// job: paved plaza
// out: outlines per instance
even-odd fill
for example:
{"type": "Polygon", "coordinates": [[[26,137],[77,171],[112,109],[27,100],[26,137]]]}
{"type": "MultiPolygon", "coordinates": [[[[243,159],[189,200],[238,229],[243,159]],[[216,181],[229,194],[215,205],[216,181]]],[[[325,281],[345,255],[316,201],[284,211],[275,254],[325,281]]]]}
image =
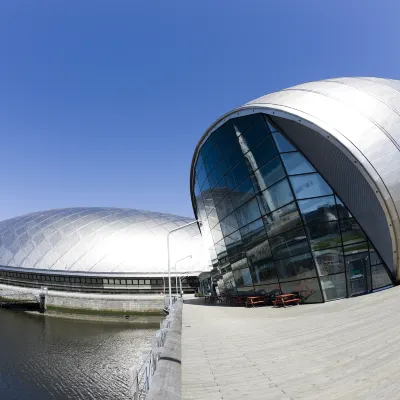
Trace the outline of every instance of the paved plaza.
{"type": "Polygon", "coordinates": [[[187,400],[237,400],[241,399],[264,400],[291,400],[300,399],[315,400],[338,399],[400,399],[400,287],[364,296],[322,304],[294,306],[285,309],[268,307],[249,309],[206,304],[200,299],[186,299],[183,310],[182,363],[182,399],[187,400]]]}

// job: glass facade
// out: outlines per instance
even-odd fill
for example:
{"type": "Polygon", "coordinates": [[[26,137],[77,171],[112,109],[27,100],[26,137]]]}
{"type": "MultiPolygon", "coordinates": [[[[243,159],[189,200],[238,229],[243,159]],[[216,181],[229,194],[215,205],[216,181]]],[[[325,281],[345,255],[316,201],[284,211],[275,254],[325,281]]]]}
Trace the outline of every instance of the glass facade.
{"type": "Polygon", "coordinates": [[[259,294],[299,292],[306,302],[320,302],[363,294],[392,285],[392,281],[386,267],[360,226],[333,190],[318,172],[273,123],[267,115],[253,114],[230,120],[214,131],[200,148],[195,168],[194,190],[196,215],[202,222],[201,229],[204,241],[210,252],[214,269],[219,271],[218,288],[231,294],[259,294]]]}

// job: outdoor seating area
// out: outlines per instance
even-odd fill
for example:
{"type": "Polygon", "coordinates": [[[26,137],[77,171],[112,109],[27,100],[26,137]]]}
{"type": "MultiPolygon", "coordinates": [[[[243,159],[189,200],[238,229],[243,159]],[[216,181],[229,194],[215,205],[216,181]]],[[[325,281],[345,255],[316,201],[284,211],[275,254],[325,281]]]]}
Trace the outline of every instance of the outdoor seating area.
{"type": "Polygon", "coordinates": [[[298,305],[303,303],[303,296],[298,292],[286,293],[276,292],[274,293],[257,295],[253,294],[249,295],[233,295],[229,294],[213,295],[208,295],[204,296],[204,302],[207,303],[222,304],[226,306],[243,307],[255,308],[257,306],[263,306],[267,305],[272,306],[275,308],[281,306],[285,308],[290,305],[298,305]]]}

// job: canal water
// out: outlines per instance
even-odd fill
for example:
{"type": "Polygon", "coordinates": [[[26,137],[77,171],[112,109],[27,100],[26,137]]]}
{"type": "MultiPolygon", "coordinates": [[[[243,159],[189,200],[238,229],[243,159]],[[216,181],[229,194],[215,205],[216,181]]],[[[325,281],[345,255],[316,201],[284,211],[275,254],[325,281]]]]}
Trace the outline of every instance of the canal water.
{"type": "Polygon", "coordinates": [[[139,329],[128,323],[118,323],[75,320],[46,316],[32,315],[22,312],[0,309],[0,399],[9,400],[86,399],[105,400],[128,399],[129,368],[137,366],[143,351],[148,349],[156,328],[154,324],[144,329],[139,329]]]}

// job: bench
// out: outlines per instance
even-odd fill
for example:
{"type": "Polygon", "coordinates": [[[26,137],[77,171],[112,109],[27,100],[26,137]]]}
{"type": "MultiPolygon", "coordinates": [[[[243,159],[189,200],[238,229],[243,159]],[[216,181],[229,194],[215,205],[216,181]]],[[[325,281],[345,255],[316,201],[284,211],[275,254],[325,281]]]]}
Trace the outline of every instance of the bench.
{"type": "Polygon", "coordinates": [[[247,297],[245,305],[246,305],[246,307],[250,306],[254,308],[255,305],[258,304],[265,304],[265,301],[263,297],[257,296],[250,296],[248,297],[247,297]]]}
{"type": "Polygon", "coordinates": [[[283,305],[285,308],[288,303],[296,303],[297,305],[300,303],[301,299],[297,297],[293,294],[280,294],[282,295],[277,295],[274,302],[274,307],[276,307],[278,305],[283,305]]]}

